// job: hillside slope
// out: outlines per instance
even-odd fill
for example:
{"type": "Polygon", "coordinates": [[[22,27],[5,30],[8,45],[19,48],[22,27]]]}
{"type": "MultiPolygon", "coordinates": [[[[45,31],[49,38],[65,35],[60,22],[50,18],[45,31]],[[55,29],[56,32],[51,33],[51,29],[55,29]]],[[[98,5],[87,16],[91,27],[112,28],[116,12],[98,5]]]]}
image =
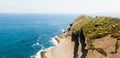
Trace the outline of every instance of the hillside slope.
{"type": "Polygon", "coordinates": [[[120,45],[120,18],[114,18],[106,16],[98,16],[100,17],[96,16],[95,18],[88,16],[82,15],[75,19],[75,20],[71,25],[70,23],[70,28],[63,33],[63,34],[57,36],[59,37],[56,37],[56,41],[57,40],[59,44],[55,47],[47,50],[45,51],[43,51],[39,54],[41,54],[41,58],[119,58],[120,56],[120,47],[119,49],[120,45]]]}

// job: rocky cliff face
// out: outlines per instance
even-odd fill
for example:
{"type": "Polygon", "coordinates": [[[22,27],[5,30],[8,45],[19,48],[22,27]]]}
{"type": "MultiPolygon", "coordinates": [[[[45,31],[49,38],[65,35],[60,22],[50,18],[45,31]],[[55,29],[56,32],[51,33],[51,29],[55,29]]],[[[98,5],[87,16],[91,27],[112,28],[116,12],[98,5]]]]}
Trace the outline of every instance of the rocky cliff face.
{"type": "MultiPolygon", "coordinates": [[[[114,37],[113,39],[109,34],[108,36],[106,36],[102,38],[97,39],[93,41],[92,42],[95,48],[96,49],[91,50],[93,49],[89,50],[88,51],[86,58],[119,58],[120,56],[120,49],[117,50],[117,52],[115,52],[116,46],[115,46],[117,41],[114,37]]],[[[87,42],[87,44],[88,44],[88,43],[87,42]]]]}
{"type": "Polygon", "coordinates": [[[41,58],[119,58],[120,56],[120,47],[119,49],[120,45],[120,20],[119,18],[105,17],[99,17],[93,18],[89,16],[85,16],[83,15],[79,17],[71,24],[70,23],[70,28],[63,33],[64,34],[59,35],[55,38],[58,42],[58,45],[56,47],[49,49],[45,51],[40,52],[41,58]]]}

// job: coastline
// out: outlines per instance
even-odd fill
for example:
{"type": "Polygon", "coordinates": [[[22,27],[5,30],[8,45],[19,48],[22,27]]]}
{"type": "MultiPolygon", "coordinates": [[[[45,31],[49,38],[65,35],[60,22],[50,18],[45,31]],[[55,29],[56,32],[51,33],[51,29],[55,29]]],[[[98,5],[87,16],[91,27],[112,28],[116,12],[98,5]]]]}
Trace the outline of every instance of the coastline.
{"type": "MultiPolygon", "coordinates": [[[[42,49],[36,53],[35,58],[41,58],[42,54],[41,56],[41,52],[43,52],[51,49],[58,45],[59,41],[57,38],[58,38],[58,36],[54,36],[56,37],[51,38],[50,42],[51,42],[55,45],[45,49],[42,49]]],[[[62,32],[64,32],[63,29],[62,32]]]]}
{"type": "Polygon", "coordinates": [[[78,57],[80,57],[81,53],[81,50],[80,52],[81,48],[79,47],[81,47],[79,44],[78,49],[80,49],[78,52],[74,52],[74,47],[76,50],[75,45],[77,43],[75,43],[70,35],[71,33],[71,31],[67,30],[66,29],[63,33],[57,36],[56,35],[54,39],[55,39],[56,42],[57,40],[58,45],[57,45],[53,47],[51,47],[42,51],[38,53],[40,55],[39,58],[41,57],[42,58],[64,58],[62,57],[67,58],[71,58],[75,57],[74,54],[74,53],[78,53],[78,57]]]}
{"type": "MultiPolygon", "coordinates": [[[[70,28],[66,30],[61,34],[52,38],[52,40],[55,44],[57,42],[56,46],[48,48],[49,49],[41,50],[41,51],[36,54],[38,54],[38,58],[99,58],[103,57],[101,58],[107,58],[105,57],[110,58],[112,55],[115,58],[116,58],[120,57],[119,53],[120,54],[119,50],[120,52],[120,48],[119,48],[120,46],[119,41],[120,43],[119,39],[111,36],[113,34],[109,34],[105,36],[101,37],[97,37],[94,39],[95,38],[89,39],[88,39],[87,35],[86,37],[84,33],[86,29],[85,28],[83,32],[82,26],[80,30],[78,27],[78,31],[76,29],[75,31],[75,27],[78,26],[79,23],[81,27],[82,23],[83,21],[84,23],[83,19],[82,18],[85,18],[84,19],[85,21],[88,20],[89,17],[88,16],[84,16],[81,18],[76,20],[71,24],[70,23],[70,28]],[[77,33],[75,33],[76,31],[77,31],[77,33]],[[82,19],[82,20],[80,20],[80,19],[82,19]]],[[[84,28],[89,26],[90,25],[86,26],[86,24],[84,28]]],[[[93,25],[94,26],[97,26],[95,25],[94,24],[93,22],[93,25]]],[[[92,20],[96,20],[96,18],[94,19],[92,20]]],[[[110,23],[105,23],[108,24],[110,23]]],[[[96,17],[98,18],[100,17],[96,17]]],[[[106,18],[108,18],[107,16],[106,18]]],[[[104,26],[103,24],[102,26],[104,26]]],[[[83,25],[84,27],[84,24],[83,25]]]]}
{"type": "MultiPolygon", "coordinates": [[[[58,38],[60,37],[58,36],[53,36],[55,37],[51,38],[50,42],[53,43],[54,46],[52,46],[48,48],[39,50],[33,57],[37,58],[41,58],[41,52],[43,52],[51,49],[56,47],[59,43],[60,42],[58,38]]],[[[63,34],[65,31],[65,29],[60,30],[62,31],[63,34]]],[[[31,58],[32,58],[32,57],[31,56],[31,58]]]]}

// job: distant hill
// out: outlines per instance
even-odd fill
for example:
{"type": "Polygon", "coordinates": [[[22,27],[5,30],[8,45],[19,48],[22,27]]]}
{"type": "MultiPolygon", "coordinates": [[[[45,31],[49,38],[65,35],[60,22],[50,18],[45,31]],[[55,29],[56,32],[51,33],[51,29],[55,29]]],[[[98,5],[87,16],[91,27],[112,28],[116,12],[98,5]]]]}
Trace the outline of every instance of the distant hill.
{"type": "Polygon", "coordinates": [[[116,17],[120,17],[120,12],[103,12],[101,13],[92,13],[80,14],[78,15],[87,15],[92,17],[99,16],[107,16],[116,17]]]}

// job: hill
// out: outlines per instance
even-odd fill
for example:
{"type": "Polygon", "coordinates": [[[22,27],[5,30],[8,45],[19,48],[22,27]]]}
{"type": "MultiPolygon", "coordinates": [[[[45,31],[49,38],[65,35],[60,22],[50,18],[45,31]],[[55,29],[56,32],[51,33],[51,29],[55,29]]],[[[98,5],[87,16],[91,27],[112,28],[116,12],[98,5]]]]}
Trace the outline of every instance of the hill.
{"type": "Polygon", "coordinates": [[[96,16],[95,18],[93,17],[88,16],[84,15],[82,15],[75,19],[75,20],[71,25],[70,23],[70,28],[67,29],[69,30],[66,30],[63,34],[59,35],[55,38],[57,40],[58,44],[56,47],[49,49],[45,51],[40,52],[41,58],[119,58],[120,56],[120,18],[115,18],[107,16],[96,16]]]}

